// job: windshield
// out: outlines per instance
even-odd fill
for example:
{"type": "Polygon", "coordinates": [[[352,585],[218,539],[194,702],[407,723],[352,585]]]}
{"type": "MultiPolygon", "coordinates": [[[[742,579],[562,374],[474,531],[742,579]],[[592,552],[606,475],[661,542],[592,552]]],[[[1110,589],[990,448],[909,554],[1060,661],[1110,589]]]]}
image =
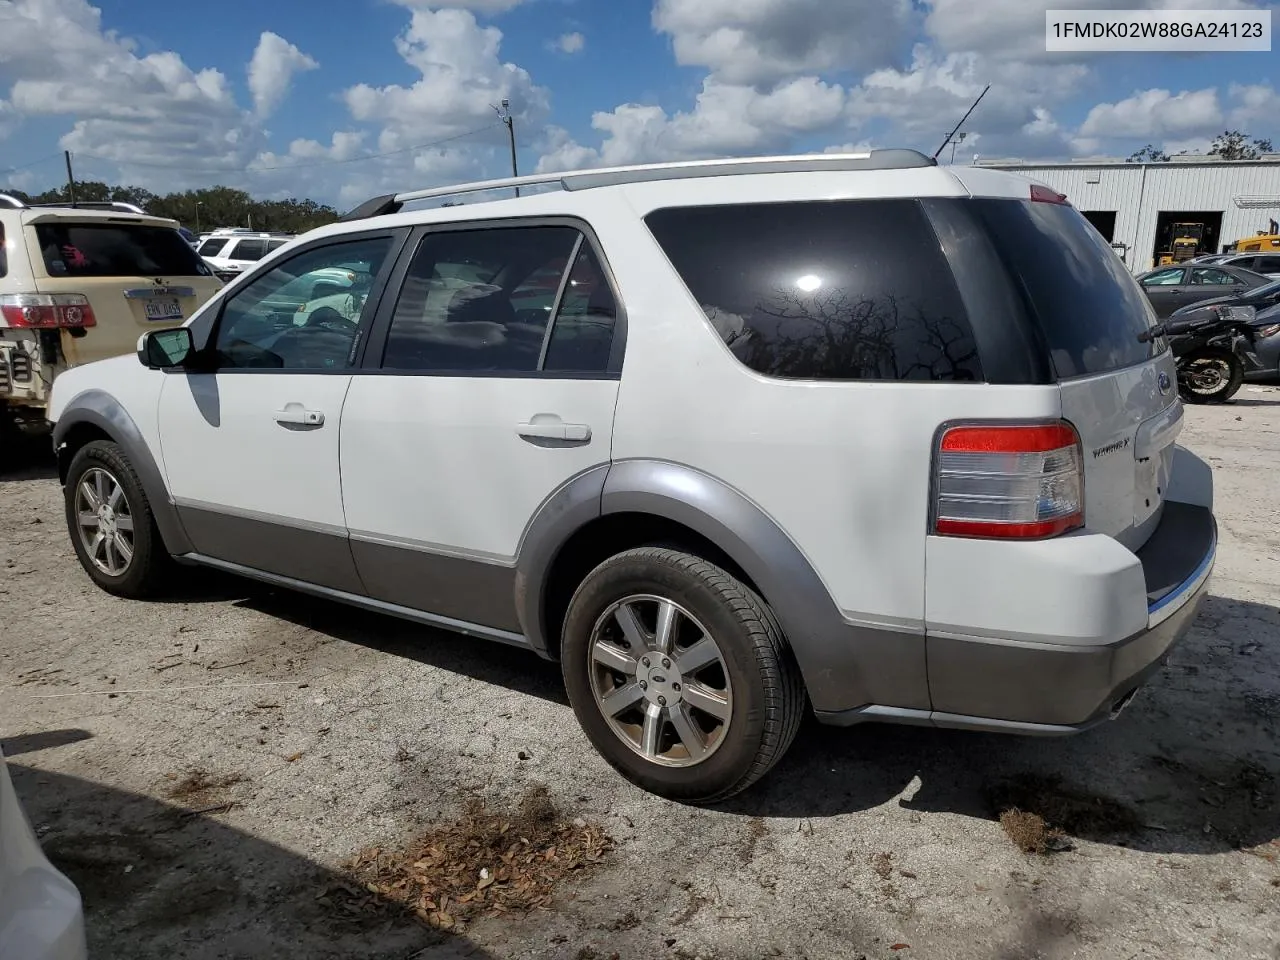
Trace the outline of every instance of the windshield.
{"type": "Polygon", "coordinates": [[[49,277],[99,278],[112,277],[174,277],[211,276],[212,272],[176,229],[142,224],[57,222],[36,224],[35,231],[49,277]]]}

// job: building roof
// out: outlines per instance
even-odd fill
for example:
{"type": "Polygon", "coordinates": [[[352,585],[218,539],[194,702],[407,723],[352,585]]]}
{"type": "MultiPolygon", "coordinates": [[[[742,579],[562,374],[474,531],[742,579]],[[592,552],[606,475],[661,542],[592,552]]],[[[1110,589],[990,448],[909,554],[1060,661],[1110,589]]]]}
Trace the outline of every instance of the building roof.
{"type": "Polygon", "coordinates": [[[1154,162],[1140,162],[1130,161],[1125,158],[1104,156],[1073,158],[1066,160],[1025,160],[1021,158],[984,158],[976,161],[974,165],[1004,168],[1063,168],[1087,166],[1092,167],[1137,167],[1148,166],[1162,168],[1189,166],[1228,166],[1232,167],[1280,165],[1280,153],[1270,153],[1251,160],[1225,160],[1219,157],[1200,154],[1174,155],[1168,161],[1154,162]]]}

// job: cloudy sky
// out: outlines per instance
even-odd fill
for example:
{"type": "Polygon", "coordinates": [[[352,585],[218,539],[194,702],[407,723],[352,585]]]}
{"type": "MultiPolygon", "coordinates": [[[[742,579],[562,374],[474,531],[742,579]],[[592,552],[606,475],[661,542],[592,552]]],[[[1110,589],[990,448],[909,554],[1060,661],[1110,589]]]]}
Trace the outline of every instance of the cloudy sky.
{"type": "Polygon", "coordinates": [[[346,208],[374,194],[509,172],[506,134],[492,107],[506,97],[515,117],[521,171],[700,157],[904,145],[932,152],[987,81],[994,86],[969,123],[959,160],[974,156],[1066,157],[1100,153],[1126,155],[1149,141],[1171,151],[1203,149],[1212,135],[1228,127],[1280,140],[1280,57],[1273,53],[1048,55],[1043,49],[1045,8],[1266,8],[1259,0],[802,0],[454,0],[227,0],[219,5],[147,0],[0,0],[0,188],[42,189],[62,179],[61,150],[72,150],[79,178],[135,183],[158,191],[223,183],[266,196],[306,195],[346,208]]]}

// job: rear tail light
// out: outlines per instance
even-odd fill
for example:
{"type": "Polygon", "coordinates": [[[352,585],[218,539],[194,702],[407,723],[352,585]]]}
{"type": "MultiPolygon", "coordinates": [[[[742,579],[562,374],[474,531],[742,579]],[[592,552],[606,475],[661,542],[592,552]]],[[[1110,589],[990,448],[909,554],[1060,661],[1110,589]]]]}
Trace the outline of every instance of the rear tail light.
{"type": "Polygon", "coordinates": [[[1054,537],[1083,525],[1083,460],[1078,434],[1068,422],[1059,421],[1035,424],[977,424],[952,426],[942,432],[935,458],[935,494],[933,532],[940,536],[1029,540],[1054,537]]]}
{"type": "Polygon", "coordinates": [[[79,294],[23,294],[0,295],[0,325],[12,328],[79,328],[96,326],[96,319],[87,297],[79,294]]]}
{"type": "Polygon", "coordinates": [[[1256,329],[1255,333],[1255,337],[1260,338],[1268,338],[1280,332],[1280,324],[1271,324],[1256,329]]]}

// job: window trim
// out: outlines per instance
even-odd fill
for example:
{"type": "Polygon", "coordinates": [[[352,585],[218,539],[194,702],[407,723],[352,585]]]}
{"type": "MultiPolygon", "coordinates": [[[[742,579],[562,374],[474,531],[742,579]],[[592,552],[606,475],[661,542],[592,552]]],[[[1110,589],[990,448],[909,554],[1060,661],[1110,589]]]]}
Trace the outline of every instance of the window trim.
{"type": "Polygon", "coordinates": [[[490,379],[570,380],[618,380],[621,376],[627,336],[627,316],[613,269],[604,254],[596,233],[587,221],[572,215],[543,215],[539,216],[489,218],[415,225],[403,246],[387,285],[396,295],[382,297],[373,320],[356,373],[367,375],[490,379]],[[391,324],[407,274],[422,244],[428,236],[452,232],[474,232],[479,230],[542,227],[548,226],[570,227],[578,231],[579,238],[565,267],[539,358],[540,366],[549,347],[567,279],[585,244],[589,245],[615,303],[615,319],[609,359],[604,371],[521,371],[413,370],[383,367],[382,362],[391,324]]]}
{"type": "Polygon", "coordinates": [[[191,326],[197,349],[188,363],[176,368],[167,368],[166,373],[260,375],[353,375],[360,372],[369,339],[369,331],[380,308],[394,267],[398,264],[410,232],[408,228],[402,227],[329,235],[309,242],[293,251],[289,256],[263,260],[237,278],[236,289],[222,293],[215,309],[193,319],[191,326]],[[334,369],[312,368],[220,367],[211,362],[227,303],[241,294],[265,275],[301,257],[323,248],[384,238],[391,239],[388,252],[366,298],[345,367],[334,369]]]}

